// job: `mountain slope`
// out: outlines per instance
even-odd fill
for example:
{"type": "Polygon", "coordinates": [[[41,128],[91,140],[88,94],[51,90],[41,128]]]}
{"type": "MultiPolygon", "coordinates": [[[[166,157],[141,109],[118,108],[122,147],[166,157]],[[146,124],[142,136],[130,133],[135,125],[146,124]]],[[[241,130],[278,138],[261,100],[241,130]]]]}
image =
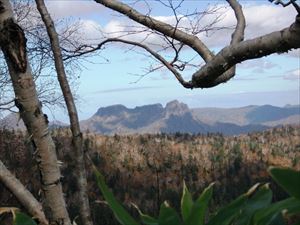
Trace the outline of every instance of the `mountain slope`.
{"type": "MultiPolygon", "coordinates": [[[[2,118],[4,119],[0,119],[0,128],[2,128],[10,130],[26,130],[25,124],[24,123],[22,119],[20,118],[18,113],[12,113],[2,118]]],[[[54,129],[67,126],[67,124],[57,120],[55,120],[49,122],[49,127],[50,129],[54,129]]]]}
{"type": "Polygon", "coordinates": [[[233,135],[255,131],[261,131],[270,127],[262,124],[247,124],[246,116],[238,116],[242,111],[245,115],[255,108],[254,106],[245,107],[241,109],[230,109],[226,110],[222,109],[211,109],[207,110],[207,116],[202,111],[189,109],[187,105],[176,100],[168,103],[164,107],[160,104],[141,106],[131,109],[128,108],[122,105],[117,105],[100,108],[94,116],[87,120],[81,122],[81,127],[85,130],[89,130],[93,132],[111,135],[117,133],[121,134],[144,133],[158,133],[162,132],[167,133],[173,133],[177,132],[186,133],[199,133],[218,132],[227,135],[233,135]],[[237,123],[233,123],[234,118],[242,118],[237,123]],[[224,117],[225,120],[218,121],[219,117],[224,117]],[[211,117],[211,121],[210,121],[204,117],[209,118],[209,114],[211,117]],[[235,111],[232,116],[232,111],[235,111]]]}
{"type": "Polygon", "coordinates": [[[294,107],[286,107],[282,108],[269,105],[263,105],[265,106],[258,107],[252,110],[246,114],[246,117],[250,124],[251,123],[263,123],[267,122],[280,120],[294,115],[299,115],[300,113],[300,108],[296,106],[294,107]]]}
{"type": "MultiPolygon", "coordinates": [[[[292,124],[300,125],[300,110],[299,106],[294,106],[278,107],[269,105],[257,106],[249,106],[238,108],[202,108],[190,109],[186,104],[175,101],[168,102],[164,108],[161,104],[155,104],[142,106],[138,106],[134,108],[128,108],[122,105],[115,105],[99,108],[95,114],[90,118],[81,122],[81,126],[82,130],[88,130],[97,133],[111,135],[115,134],[152,133],[174,133],[178,132],[185,133],[222,133],[226,135],[236,135],[256,131],[262,131],[271,127],[292,124]]],[[[0,127],[5,127],[11,129],[25,129],[24,125],[21,120],[18,121],[16,114],[11,114],[0,121],[0,127]]],[[[58,121],[50,122],[50,128],[62,127],[67,125],[58,121]]]]}
{"type": "Polygon", "coordinates": [[[191,110],[194,117],[203,122],[210,124],[214,124],[218,122],[225,123],[230,123],[242,126],[246,125],[255,124],[260,124],[268,126],[274,126],[288,124],[300,124],[300,110],[299,105],[291,106],[279,107],[268,105],[264,105],[262,106],[249,106],[238,108],[196,108],[191,110]]]}

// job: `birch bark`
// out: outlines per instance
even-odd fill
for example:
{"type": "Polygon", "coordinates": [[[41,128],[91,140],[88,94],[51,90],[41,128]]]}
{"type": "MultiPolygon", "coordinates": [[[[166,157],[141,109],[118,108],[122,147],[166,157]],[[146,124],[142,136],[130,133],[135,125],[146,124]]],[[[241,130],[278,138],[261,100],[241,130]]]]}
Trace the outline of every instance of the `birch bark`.
{"type": "Polygon", "coordinates": [[[43,0],[36,0],[37,7],[39,12],[46,27],[48,35],[50,39],[51,47],[54,57],[54,61],[58,79],[64,98],[67,108],[70,120],[70,126],[72,133],[72,143],[74,152],[75,172],[77,176],[78,192],[78,199],[80,203],[79,205],[81,218],[84,225],[91,225],[93,224],[90,211],[89,202],[87,191],[87,182],[85,164],[84,154],[83,147],[83,141],[82,134],[80,128],[77,110],[69,83],[66,74],[62,55],[59,40],[58,35],[56,31],[54,23],[49,13],[43,0]]]}
{"type": "Polygon", "coordinates": [[[61,179],[61,175],[57,159],[55,146],[48,129],[48,125],[42,110],[42,106],[38,98],[36,89],[26,52],[26,39],[22,29],[15,21],[9,0],[0,0],[0,46],[3,53],[8,67],[15,94],[15,104],[18,108],[21,116],[26,126],[28,132],[36,148],[36,159],[40,172],[42,187],[45,196],[44,209],[50,224],[71,225],[62,191],[61,179]]]}

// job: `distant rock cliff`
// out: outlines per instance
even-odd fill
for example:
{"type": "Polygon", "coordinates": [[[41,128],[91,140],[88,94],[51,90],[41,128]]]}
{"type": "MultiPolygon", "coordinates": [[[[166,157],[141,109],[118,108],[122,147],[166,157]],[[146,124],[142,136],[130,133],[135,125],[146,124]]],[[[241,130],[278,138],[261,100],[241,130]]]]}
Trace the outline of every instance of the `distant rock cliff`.
{"type": "MultiPolygon", "coordinates": [[[[238,108],[203,108],[189,109],[188,105],[175,100],[168,103],[164,107],[160,104],[155,104],[142,106],[138,106],[134,108],[128,108],[121,104],[98,108],[100,109],[90,118],[81,122],[81,126],[83,130],[87,130],[98,133],[111,135],[116,134],[151,133],[174,133],[178,132],[185,133],[222,133],[226,135],[236,135],[256,131],[261,131],[271,127],[289,124],[295,124],[300,125],[300,110],[299,106],[294,106],[278,107],[269,105],[257,106],[249,106],[238,108]]],[[[11,114],[0,121],[0,127],[5,127],[11,129],[26,129],[21,121],[18,120],[16,115],[11,114]]],[[[67,126],[57,121],[50,122],[50,126],[55,128],[61,126],[67,126]]]]}
{"type": "Polygon", "coordinates": [[[93,132],[107,134],[113,134],[117,133],[121,134],[144,133],[158,133],[162,132],[169,133],[181,132],[190,133],[199,133],[218,132],[227,135],[235,135],[248,132],[265,130],[271,126],[276,126],[281,124],[287,124],[286,120],[291,124],[295,124],[300,115],[298,106],[281,107],[267,106],[250,106],[241,108],[227,109],[210,108],[190,109],[187,105],[176,100],[167,103],[165,107],[160,104],[147,105],[136,107],[132,109],[126,107],[122,105],[116,105],[100,108],[94,116],[87,120],[81,122],[82,128],[93,132]]]}

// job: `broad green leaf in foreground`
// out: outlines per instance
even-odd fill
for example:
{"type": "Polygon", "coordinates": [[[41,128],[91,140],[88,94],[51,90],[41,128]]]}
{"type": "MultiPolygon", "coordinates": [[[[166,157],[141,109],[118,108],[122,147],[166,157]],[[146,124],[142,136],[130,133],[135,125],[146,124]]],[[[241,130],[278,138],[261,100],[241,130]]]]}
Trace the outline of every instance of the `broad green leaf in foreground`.
{"type": "Polygon", "coordinates": [[[143,224],[148,225],[159,225],[158,220],[152,217],[141,212],[141,211],[134,203],[133,205],[138,211],[141,219],[143,223],[143,224]]]}
{"type": "Polygon", "coordinates": [[[158,220],[148,215],[144,214],[140,214],[140,217],[142,221],[145,225],[159,225],[158,220]]]}
{"type": "Polygon", "coordinates": [[[175,210],[169,206],[167,202],[163,202],[165,203],[161,204],[158,221],[159,223],[159,225],[182,225],[181,221],[179,216],[175,210]]]}
{"type": "Polygon", "coordinates": [[[260,210],[256,214],[254,217],[254,221],[253,219],[255,225],[268,225],[273,223],[276,219],[280,215],[284,212],[287,214],[295,214],[300,213],[300,201],[292,197],[275,203],[267,207],[260,210]]]}
{"type": "Polygon", "coordinates": [[[236,225],[250,225],[254,215],[257,210],[267,207],[271,204],[272,198],[272,192],[270,189],[268,184],[261,186],[258,191],[254,194],[254,196],[249,199],[246,204],[241,214],[238,218],[236,222],[236,225]]]}
{"type": "Polygon", "coordinates": [[[13,225],[37,225],[36,223],[32,218],[25,214],[20,212],[15,212],[14,221],[13,220],[13,225]]]}
{"type": "Polygon", "coordinates": [[[97,184],[101,191],[106,201],[114,213],[118,221],[123,225],[138,225],[138,224],[129,214],[115,198],[113,194],[106,185],[104,179],[104,178],[100,172],[95,168],[94,167],[96,178],[97,184]]]}
{"type": "Polygon", "coordinates": [[[240,196],[224,207],[217,212],[217,214],[210,219],[207,225],[229,225],[240,212],[243,208],[250,195],[256,190],[259,184],[256,184],[246,193],[240,196]]]}
{"type": "Polygon", "coordinates": [[[298,199],[299,201],[300,199],[300,171],[296,171],[289,168],[281,168],[271,167],[269,170],[269,172],[273,179],[286,191],[289,195],[298,199]]]}
{"type": "Polygon", "coordinates": [[[192,225],[190,224],[197,225],[203,225],[205,221],[205,217],[206,211],[208,207],[209,202],[212,197],[213,189],[213,183],[212,183],[205,189],[193,205],[193,206],[189,215],[188,219],[187,219],[185,224],[188,225],[192,225]]]}
{"type": "Polygon", "coordinates": [[[189,217],[194,203],[193,204],[192,196],[187,187],[184,181],[183,184],[183,191],[181,201],[181,211],[182,217],[184,222],[186,222],[188,217],[189,217]]]}

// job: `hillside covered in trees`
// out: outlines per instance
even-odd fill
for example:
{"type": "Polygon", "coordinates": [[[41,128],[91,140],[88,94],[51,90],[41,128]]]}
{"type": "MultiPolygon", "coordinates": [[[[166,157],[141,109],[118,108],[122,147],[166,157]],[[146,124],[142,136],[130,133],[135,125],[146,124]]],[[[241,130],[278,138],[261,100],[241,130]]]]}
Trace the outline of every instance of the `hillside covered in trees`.
{"type": "MultiPolygon", "coordinates": [[[[287,126],[258,133],[231,137],[224,137],[220,134],[194,135],[177,133],[173,135],[163,134],[124,135],[106,136],[89,133],[84,134],[84,143],[85,151],[100,171],[104,174],[107,183],[117,197],[134,214],[138,214],[131,203],[138,205],[142,211],[153,215],[157,215],[160,203],[166,200],[174,207],[179,207],[183,179],[194,194],[198,193],[211,182],[216,182],[213,204],[213,209],[225,203],[244,192],[252,185],[258,182],[270,182],[266,170],[268,166],[273,165],[300,169],[300,126],[287,126]]],[[[38,199],[42,199],[37,169],[34,165],[32,157],[35,153],[28,138],[21,132],[0,130],[0,153],[4,162],[7,166],[38,199]]],[[[74,170],[75,164],[72,160],[71,135],[69,130],[61,128],[51,131],[57,147],[57,153],[60,160],[63,177],[63,183],[72,220],[77,217],[79,208],[76,194],[77,186],[75,181],[76,177],[74,170]]],[[[88,162],[88,191],[91,204],[93,219],[98,224],[117,224],[110,209],[104,202],[96,185],[90,162],[88,162]]],[[[0,201],[2,206],[14,206],[21,207],[15,198],[0,183],[0,201]]],[[[277,201],[285,195],[278,187],[271,183],[277,201]]],[[[9,221],[9,217],[1,216],[0,223],[5,224],[9,221]]]]}

